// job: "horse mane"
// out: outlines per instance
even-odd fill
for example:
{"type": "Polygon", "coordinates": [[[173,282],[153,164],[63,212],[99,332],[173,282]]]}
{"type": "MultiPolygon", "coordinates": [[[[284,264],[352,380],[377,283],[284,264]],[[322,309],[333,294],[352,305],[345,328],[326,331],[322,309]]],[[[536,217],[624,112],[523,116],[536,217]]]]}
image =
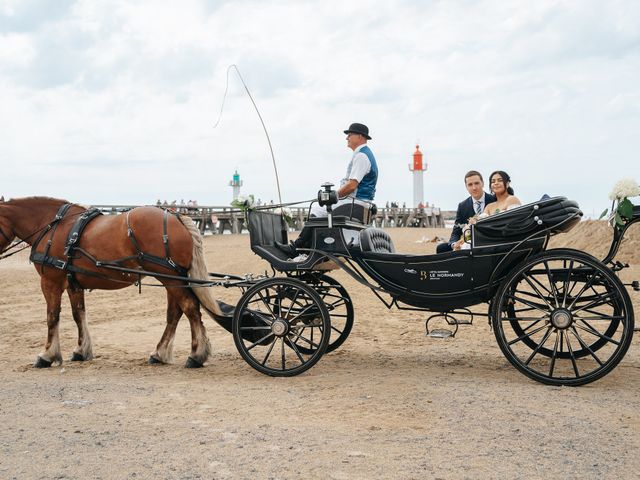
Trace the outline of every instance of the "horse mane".
{"type": "Polygon", "coordinates": [[[66,200],[52,197],[42,196],[30,196],[26,197],[11,198],[3,204],[10,205],[21,205],[33,203],[59,206],[67,203],[71,203],[71,205],[77,206],[86,209],[87,207],[79,204],[70,202],[66,200]]]}
{"type": "Polygon", "coordinates": [[[35,202],[41,202],[54,203],[62,205],[64,203],[69,203],[69,202],[60,198],[48,197],[41,196],[37,195],[33,195],[29,197],[25,197],[11,198],[5,202],[7,203],[11,202],[12,203],[35,202]]]}

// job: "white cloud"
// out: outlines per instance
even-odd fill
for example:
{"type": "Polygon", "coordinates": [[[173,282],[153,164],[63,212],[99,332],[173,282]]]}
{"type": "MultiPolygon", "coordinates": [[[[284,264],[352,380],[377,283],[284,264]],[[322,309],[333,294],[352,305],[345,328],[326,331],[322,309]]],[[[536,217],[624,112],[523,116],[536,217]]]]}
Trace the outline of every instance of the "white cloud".
{"type": "Polygon", "coordinates": [[[430,164],[425,179],[428,200],[452,209],[463,196],[462,177],[467,169],[507,170],[523,200],[532,200],[543,193],[563,194],[577,199],[588,213],[601,209],[611,185],[621,176],[635,175],[640,117],[640,3],[632,1],[598,2],[519,1],[447,2],[257,2],[153,1],[67,2],[0,2],[0,149],[5,195],[53,194],[86,203],[141,203],[163,198],[197,197],[200,203],[228,203],[230,192],[227,182],[237,166],[245,181],[244,190],[266,199],[277,195],[268,148],[257,117],[238,79],[233,76],[221,126],[211,129],[220,109],[228,64],[238,64],[270,131],[286,201],[311,198],[323,180],[341,178],[349,157],[341,131],[354,120],[369,124],[374,138],[371,145],[380,162],[379,200],[409,201],[411,180],[407,167],[418,138],[430,164]]]}

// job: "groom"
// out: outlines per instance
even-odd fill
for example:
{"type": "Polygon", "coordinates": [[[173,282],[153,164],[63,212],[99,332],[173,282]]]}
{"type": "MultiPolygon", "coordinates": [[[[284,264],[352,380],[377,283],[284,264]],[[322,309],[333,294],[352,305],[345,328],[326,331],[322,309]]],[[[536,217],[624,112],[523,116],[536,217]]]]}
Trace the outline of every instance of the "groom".
{"type": "Polygon", "coordinates": [[[455,222],[451,236],[447,243],[438,244],[436,249],[437,253],[445,253],[453,250],[453,245],[461,238],[463,226],[468,223],[468,219],[483,212],[486,205],[496,201],[495,196],[484,192],[484,184],[482,175],[478,171],[472,170],[467,172],[464,178],[466,188],[470,195],[467,199],[459,203],[457,210],[455,222]]]}

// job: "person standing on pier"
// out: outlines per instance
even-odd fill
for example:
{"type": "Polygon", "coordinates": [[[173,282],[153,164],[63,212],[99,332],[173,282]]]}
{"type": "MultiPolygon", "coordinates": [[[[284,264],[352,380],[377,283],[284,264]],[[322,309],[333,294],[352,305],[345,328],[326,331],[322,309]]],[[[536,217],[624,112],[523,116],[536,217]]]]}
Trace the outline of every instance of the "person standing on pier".
{"type": "Polygon", "coordinates": [[[470,218],[483,212],[487,204],[497,201],[494,195],[484,192],[484,184],[482,175],[477,171],[471,170],[464,176],[465,185],[470,196],[458,204],[455,222],[451,236],[448,242],[438,244],[436,248],[437,253],[445,253],[453,250],[453,245],[461,238],[464,225],[468,224],[470,218]]]}

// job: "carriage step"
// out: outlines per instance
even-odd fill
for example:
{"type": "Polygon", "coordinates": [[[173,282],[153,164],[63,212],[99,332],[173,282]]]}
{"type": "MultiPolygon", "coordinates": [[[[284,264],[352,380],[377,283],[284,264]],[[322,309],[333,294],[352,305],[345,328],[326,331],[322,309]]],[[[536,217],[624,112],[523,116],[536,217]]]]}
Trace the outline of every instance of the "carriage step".
{"type": "Polygon", "coordinates": [[[473,313],[467,309],[463,309],[461,310],[442,312],[432,315],[425,321],[426,336],[433,338],[454,338],[458,330],[459,325],[472,325],[473,319],[473,313]],[[436,324],[444,321],[446,325],[454,327],[453,331],[452,329],[438,327],[429,329],[430,322],[437,319],[436,324]],[[468,318],[459,318],[460,315],[467,317],[468,318]]]}
{"type": "Polygon", "coordinates": [[[455,336],[455,332],[451,330],[447,329],[432,329],[431,331],[427,331],[426,336],[432,338],[441,338],[441,339],[453,337],[455,336]]]}

